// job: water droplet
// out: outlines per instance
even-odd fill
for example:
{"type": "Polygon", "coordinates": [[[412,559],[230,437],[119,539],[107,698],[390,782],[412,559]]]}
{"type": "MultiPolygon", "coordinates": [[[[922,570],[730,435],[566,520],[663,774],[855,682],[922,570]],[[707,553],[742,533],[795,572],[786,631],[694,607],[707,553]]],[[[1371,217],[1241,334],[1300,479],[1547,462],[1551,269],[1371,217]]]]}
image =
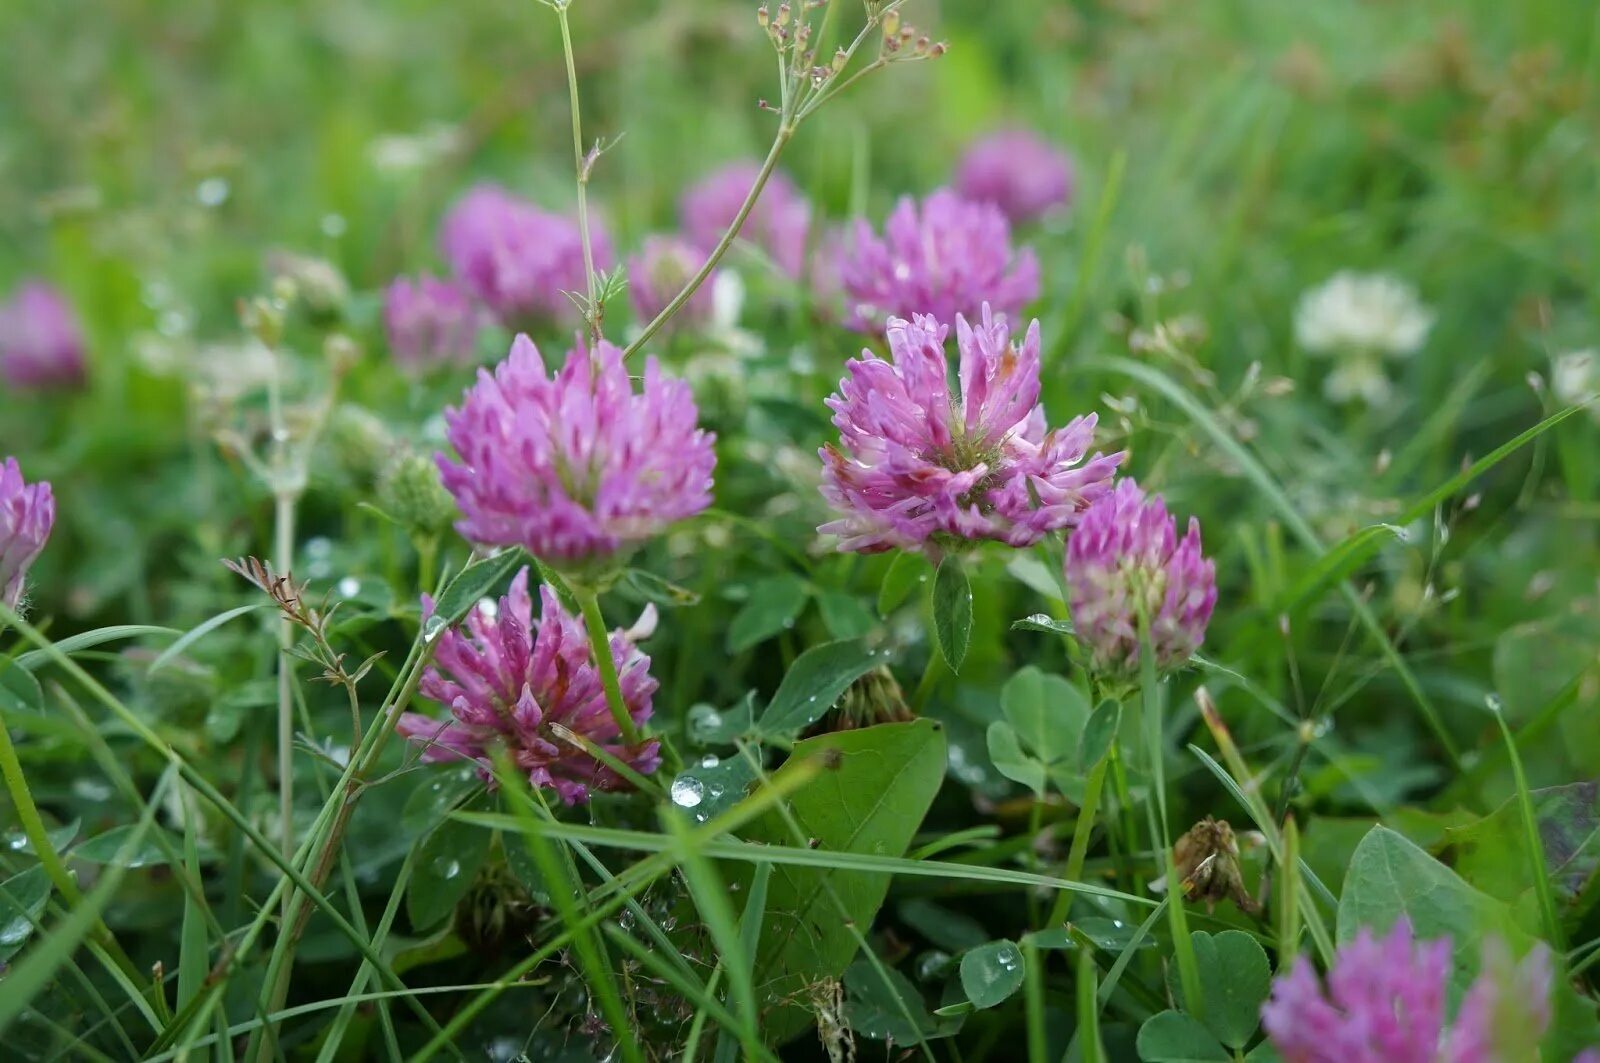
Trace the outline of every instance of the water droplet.
{"type": "Polygon", "coordinates": [[[321,218],[320,227],[323,234],[330,238],[337,238],[343,235],[347,230],[347,224],[345,218],[337,213],[328,213],[321,218]]]}
{"type": "Polygon", "coordinates": [[[496,619],[498,615],[499,603],[494,598],[485,597],[478,602],[476,607],[480,614],[486,619],[491,621],[496,619]]]}
{"type": "Polygon", "coordinates": [[[693,808],[701,803],[704,792],[704,785],[700,780],[688,775],[680,775],[672,784],[670,788],[670,797],[674,804],[684,808],[693,808]]]}
{"type": "Polygon", "coordinates": [[[921,956],[916,970],[920,981],[931,981],[940,975],[949,963],[951,958],[948,953],[938,950],[931,950],[921,956]]]}
{"type": "Polygon", "coordinates": [[[229,182],[225,178],[218,176],[212,176],[202,180],[196,188],[196,199],[203,206],[210,208],[218,207],[227,200],[230,192],[229,182]]]}
{"type": "Polygon", "coordinates": [[[7,847],[13,851],[19,851],[23,849],[27,846],[27,838],[21,831],[13,833],[7,837],[7,847]]]}
{"type": "Polygon", "coordinates": [[[359,580],[352,576],[347,576],[340,580],[337,588],[340,595],[344,597],[349,598],[356,596],[361,591],[361,584],[359,580]]]}
{"type": "Polygon", "coordinates": [[[714,754],[705,754],[700,761],[701,768],[712,768],[717,767],[720,763],[720,758],[714,754]]]}
{"type": "Polygon", "coordinates": [[[443,616],[436,614],[427,618],[422,627],[422,636],[424,640],[430,642],[436,639],[448,626],[443,616]]]}
{"type": "Polygon", "coordinates": [[[0,946],[12,946],[22,943],[29,935],[33,928],[32,923],[24,916],[18,916],[0,928],[0,946]]]}
{"type": "Polygon", "coordinates": [[[1503,699],[1497,694],[1492,692],[1485,696],[1485,704],[1488,710],[1493,713],[1498,714],[1502,713],[1504,708],[1503,699]]]}
{"type": "Polygon", "coordinates": [[[272,431],[271,436],[274,441],[280,443],[288,442],[291,438],[291,432],[286,428],[281,427],[272,431]]]}
{"type": "Polygon", "coordinates": [[[448,880],[457,877],[461,871],[461,865],[457,859],[443,859],[435,863],[435,869],[441,878],[448,880]]]}

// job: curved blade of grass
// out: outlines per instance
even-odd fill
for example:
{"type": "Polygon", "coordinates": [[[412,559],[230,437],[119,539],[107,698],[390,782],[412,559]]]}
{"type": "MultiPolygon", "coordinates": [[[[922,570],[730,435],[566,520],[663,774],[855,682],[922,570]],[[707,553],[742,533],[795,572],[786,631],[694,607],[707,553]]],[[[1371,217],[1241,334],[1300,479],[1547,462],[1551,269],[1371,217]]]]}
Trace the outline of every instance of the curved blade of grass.
{"type": "Polygon", "coordinates": [[[196,626],[173,642],[154,659],[149,666],[147,673],[154,674],[163,668],[179,655],[208,634],[237,617],[267,608],[269,603],[254,603],[233,608],[216,615],[196,626]]]}
{"type": "MultiPolygon", "coordinates": [[[[1152,367],[1123,358],[1090,359],[1086,365],[1133,378],[1161,393],[1188,415],[1243,472],[1270,502],[1290,529],[1306,548],[1320,555],[1327,550],[1320,538],[1272,476],[1248,448],[1233,437],[1202,403],[1169,376],[1152,367]]],[[[1348,582],[1340,582],[1341,591],[1363,626],[1379,646],[1389,664],[1395,671],[1454,767],[1460,770],[1460,756],[1457,744],[1446,728],[1436,708],[1372,611],[1348,582]]]]}
{"type": "MultiPolygon", "coordinates": [[[[108,867],[95,887],[75,905],[65,920],[36,944],[5,978],[5,992],[0,994],[0,1035],[26,1009],[78,947],[100,923],[101,913],[110,902],[121,882],[127,860],[143,843],[145,835],[153,825],[159,801],[153,798],[145,807],[141,818],[119,847],[117,860],[108,867]]],[[[155,792],[159,795],[171,780],[170,768],[155,792]]]]}
{"type": "MultiPolygon", "coordinates": [[[[734,841],[711,840],[701,843],[701,851],[709,858],[872,872],[1069,890],[1147,907],[1153,907],[1157,901],[1106,887],[1007,868],[836,851],[823,852],[791,846],[757,845],[734,841]]],[[[671,851],[673,841],[651,832],[589,826],[558,821],[544,824],[539,828],[550,837],[562,840],[578,840],[594,846],[655,853],[671,851]]],[[[496,813],[455,812],[452,819],[518,833],[522,827],[515,818],[496,813]]]]}
{"type": "Polygon", "coordinates": [[[1567,948],[1567,938],[1556,906],[1547,864],[1543,838],[1539,828],[1522,760],[1515,741],[1502,711],[1493,711],[1509,757],[1516,789],[1525,842],[1529,855],[1529,870],[1533,878],[1535,893],[1538,900],[1546,938],[1554,948],[1563,951],[1567,948]]]}
{"type": "MultiPolygon", "coordinates": [[[[148,625],[114,625],[74,635],[53,644],[53,649],[63,655],[70,655],[78,651],[110,642],[153,635],[180,636],[184,633],[177,629],[148,625]]],[[[53,653],[42,648],[22,653],[16,660],[17,664],[30,671],[54,657],[53,653]]]]}

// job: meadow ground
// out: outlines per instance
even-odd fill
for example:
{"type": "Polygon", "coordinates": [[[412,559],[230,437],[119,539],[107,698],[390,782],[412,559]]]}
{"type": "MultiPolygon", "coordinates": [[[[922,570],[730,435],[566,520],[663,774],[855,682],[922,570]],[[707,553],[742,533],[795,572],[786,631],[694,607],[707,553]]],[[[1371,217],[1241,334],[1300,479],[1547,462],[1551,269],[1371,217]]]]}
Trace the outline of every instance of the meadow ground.
{"type": "Polygon", "coordinates": [[[846,1058],[1564,1062],[1600,1044],[1600,406],[1600,11],[1569,0],[856,2],[797,12],[715,0],[164,2],[95,1],[0,8],[0,451],[21,469],[0,479],[0,823],[0,1030],[22,1058],[846,1058]],[[625,346],[634,378],[654,354],[665,377],[628,401],[579,383],[531,429],[545,374],[507,369],[505,397],[462,394],[525,326],[554,370],[583,330],[625,346]],[[1163,539],[1131,489],[1121,510],[1034,431],[1035,397],[1053,429],[1096,412],[1094,445],[1202,539],[1212,570],[1163,539]],[[972,142],[1003,128],[1032,131],[986,163],[1001,186],[1044,182],[1042,211],[931,205],[909,239],[870,251],[898,200],[982,183],[961,165],[972,142]],[[751,179],[685,204],[685,192],[732,162],[759,162],[792,124],[773,178],[703,292],[663,332],[641,333],[717,242],[751,179]],[[939,313],[966,365],[955,407],[882,318],[939,313]],[[955,337],[984,300],[1008,311],[1017,352],[955,337]],[[592,275],[577,234],[572,81],[581,109],[592,275]],[[445,216],[484,181],[530,204],[483,200],[450,236],[445,216]],[[615,680],[585,640],[600,619],[621,630],[615,680]],[[779,80],[803,23],[821,69],[779,80]],[[690,251],[635,259],[651,234],[683,233],[690,251]],[[450,276],[448,296],[390,288],[421,273],[450,276]],[[1068,188],[1051,185],[1053,149],[1070,157],[1068,188]],[[445,632],[468,616],[489,650],[445,632]],[[890,18],[917,29],[882,52],[890,18]]]}

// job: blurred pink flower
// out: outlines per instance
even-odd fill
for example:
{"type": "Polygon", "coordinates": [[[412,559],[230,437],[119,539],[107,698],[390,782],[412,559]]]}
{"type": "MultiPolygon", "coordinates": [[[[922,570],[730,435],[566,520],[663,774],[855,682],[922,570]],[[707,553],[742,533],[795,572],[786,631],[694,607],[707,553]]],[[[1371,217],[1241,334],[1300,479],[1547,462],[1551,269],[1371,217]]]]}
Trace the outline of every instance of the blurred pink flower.
{"type": "Polygon", "coordinates": [[[1216,600],[1214,562],[1203,557],[1199,522],[1191,517],[1186,534],[1180,541],[1160,495],[1148,499],[1132,479],[1124,479],[1087,509],[1067,543],[1064,568],[1073,624],[1079,639],[1090,649],[1096,669],[1134,674],[1139,667],[1141,613],[1148,619],[1150,640],[1160,672],[1183,666],[1200,646],[1216,600]]]}
{"type": "Polygon", "coordinates": [[[869,351],[849,362],[838,392],[827,400],[841,435],[840,445],[823,447],[823,497],[842,515],[818,531],[839,536],[839,549],[870,553],[894,548],[939,548],[964,540],[999,540],[1018,547],[1033,544],[1050,532],[1076,525],[1082,510],[1107,490],[1122,454],[1083,459],[1093,442],[1096,416],[1076,417],[1063,429],[1048,431],[1040,402],[1039,323],[1032,323],[1021,346],[1012,343],[1007,322],[984,305],[978,328],[956,316],[960,395],[951,395],[944,343],[949,329],[930,316],[890,320],[887,333],[891,361],[882,360],[869,351]]]}
{"type": "Polygon", "coordinates": [[[454,282],[424,275],[415,280],[405,277],[396,278],[386,290],[383,312],[384,327],[393,357],[402,366],[414,372],[446,365],[470,365],[475,361],[478,336],[484,322],[483,311],[464,288],[454,282]]]}
{"type": "MultiPolygon", "coordinates": [[[[681,236],[653,235],[643,241],[640,251],[628,260],[629,295],[640,325],[647,324],[670,303],[705,262],[706,253],[681,236]]],[[[668,330],[700,328],[711,321],[715,308],[714,285],[717,275],[714,270],[667,325],[668,330]]]]}
{"type": "MultiPolygon", "coordinates": [[[[520,325],[534,319],[570,321],[580,316],[567,293],[586,293],[587,283],[581,236],[576,220],[545,211],[493,184],[481,184],[468,191],[451,209],[441,226],[441,250],[458,280],[507,325],[520,325]]],[[[590,218],[590,234],[596,270],[608,269],[612,263],[611,243],[597,220],[590,218]]]]}
{"type": "MultiPolygon", "coordinates": [[[[741,238],[763,250],[787,275],[798,278],[803,272],[811,209],[791,179],[779,170],[771,174],[739,233],[741,238]]],[[[682,197],[680,211],[687,237],[696,246],[707,249],[715,247],[735,218],[759,173],[761,165],[749,160],[726,165],[698,181],[682,197]]]]}
{"type": "MultiPolygon", "coordinates": [[[[473,608],[462,629],[452,629],[440,635],[434,661],[425,671],[418,688],[422,695],[450,709],[446,720],[419,713],[404,713],[396,732],[423,746],[422,758],[428,761],[473,760],[486,780],[491,778],[493,750],[501,747],[534,786],[551,789],[568,805],[587,801],[592,792],[627,788],[623,779],[584,749],[555,732],[557,724],[593,743],[642,774],[653,772],[660,765],[659,742],[651,740],[630,747],[619,742],[619,728],[611,715],[582,619],[566,613],[550,587],[541,587],[541,616],[535,621],[528,587],[529,569],[520,569],[495,611],[473,608]]],[[[652,716],[652,697],[659,684],[649,673],[650,662],[620,630],[610,634],[609,649],[616,667],[624,705],[635,724],[641,725],[652,716]]],[[[424,623],[433,613],[433,601],[424,596],[424,623]]]]}
{"type": "Polygon", "coordinates": [[[51,533],[55,518],[55,505],[51,485],[47,482],[25,484],[16,458],[8,457],[0,470],[0,601],[15,612],[21,602],[27,570],[42,551],[51,533]]]}
{"type": "Polygon", "coordinates": [[[1453,1025],[1446,1022],[1446,988],[1451,969],[1452,944],[1448,938],[1415,942],[1409,922],[1403,919],[1381,940],[1365,928],[1339,949],[1327,978],[1326,993],[1309,960],[1299,956],[1289,974],[1278,977],[1261,1015],[1269,1039],[1287,1063],[1507,1063],[1538,1058],[1537,1046],[1550,1022],[1551,958],[1545,946],[1537,946],[1519,965],[1512,962],[1502,943],[1494,942],[1486,949],[1484,968],[1462,1002],[1453,1025]]]}
{"type": "Polygon", "coordinates": [[[41,281],[28,281],[21,285],[6,302],[0,305],[0,376],[9,386],[20,389],[74,388],[83,385],[86,376],[85,343],[81,326],[71,307],[55,288],[41,281]]]}
{"type": "Polygon", "coordinates": [[[456,526],[468,540],[483,546],[522,546],[547,563],[577,565],[600,560],[650,537],[669,524],[699,512],[709,504],[715,458],[713,436],[697,428],[697,408],[687,383],[664,376],[654,358],[646,360],[641,391],[635,392],[619,348],[602,340],[591,353],[580,341],[555,376],[549,375],[538,349],[526,336],[518,335],[507,358],[491,373],[483,369],[457,409],[446,410],[447,436],[459,459],[437,456],[443,480],[465,517],[456,526]]]}
{"type": "Polygon", "coordinates": [[[837,262],[848,313],[847,324],[858,331],[875,332],[890,318],[926,314],[941,322],[953,321],[957,315],[974,316],[985,303],[1004,313],[1018,313],[1039,294],[1039,264],[1030,248],[1013,249],[1009,222],[994,204],[969,201],[949,189],[940,189],[919,203],[907,196],[901,199],[888,219],[881,239],[866,221],[858,219],[837,262]]]}
{"type": "Polygon", "coordinates": [[[955,181],[956,190],[967,199],[995,204],[1014,225],[1034,220],[1053,208],[1067,204],[1074,186],[1072,168],[1067,155],[1029,130],[1011,129],[993,133],[971,143],[959,164],[955,181]]]}

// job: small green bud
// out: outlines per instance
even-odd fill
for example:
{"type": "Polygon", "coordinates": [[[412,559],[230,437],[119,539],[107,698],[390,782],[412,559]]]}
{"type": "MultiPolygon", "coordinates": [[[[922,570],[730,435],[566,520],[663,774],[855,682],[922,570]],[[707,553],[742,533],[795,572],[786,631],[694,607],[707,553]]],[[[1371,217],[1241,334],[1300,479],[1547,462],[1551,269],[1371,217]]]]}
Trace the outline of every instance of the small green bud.
{"type": "Polygon", "coordinates": [[[388,466],[379,485],[378,506],[415,533],[436,535],[446,531],[458,514],[454,499],[441,483],[439,472],[432,460],[420,453],[410,452],[399,457],[388,466]]]}
{"type": "Polygon", "coordinates": [[[370,411],[360,406],[346,404],[336,408],[330,419],[325,436],[335,467],[350,480],[364,487],[372,485],[389,462],[396,446],[395,441],[381,420],[370,411]]]}

